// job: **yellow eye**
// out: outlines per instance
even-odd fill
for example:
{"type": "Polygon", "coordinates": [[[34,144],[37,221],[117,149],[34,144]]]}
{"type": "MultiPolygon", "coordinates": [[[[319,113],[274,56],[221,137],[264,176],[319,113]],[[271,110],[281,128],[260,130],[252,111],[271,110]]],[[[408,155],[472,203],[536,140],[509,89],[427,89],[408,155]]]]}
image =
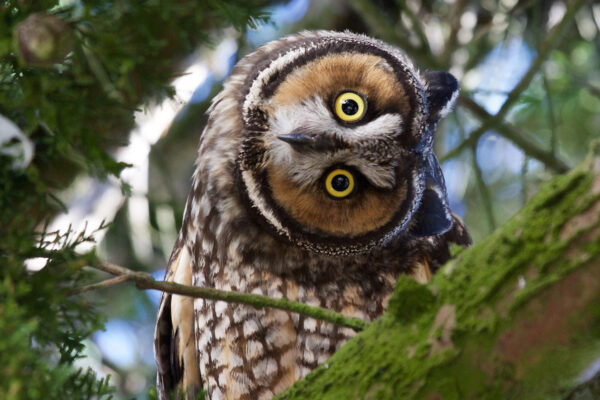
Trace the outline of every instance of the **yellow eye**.
{"type": "Polygon", "coordinates": [[[346,170],[342,169],[335,169],[328,174],[325,180],[325,187],[328,194],[335,198],[341,199],[346,197],[350,195],[354,190],[355,182],[353,174],[346,170]]]}
{"type": "Polygon", "coordinates": [[[360,120],[364,115],[366,111],[366,102],[361,96],[353,92],[344,92],[337,96],[334,105],[334,109],[337,116],[342,120],[346,122],[354,122],[360,120]]]}

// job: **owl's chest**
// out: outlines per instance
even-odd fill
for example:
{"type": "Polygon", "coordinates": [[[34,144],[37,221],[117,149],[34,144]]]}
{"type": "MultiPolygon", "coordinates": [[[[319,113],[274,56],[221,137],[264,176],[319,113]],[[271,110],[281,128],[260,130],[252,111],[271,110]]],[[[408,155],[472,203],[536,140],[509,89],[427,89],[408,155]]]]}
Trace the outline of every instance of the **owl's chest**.
{"type": "MultiPolygon", "coordinates": [[[[250,306],[198,299],[195,303],[197,342],[200,358],[201,374],[210,399],[251,399],[270,398],[306,375],[317,366],[323,363],[343,344],[356,333],[352,330],[296,314],[274,309],[257,309],[250,306]]],[[[220,289],[241,291],[265,295],[275,298],[283,297],[311,305],[323,307],[343,313],[348,316],[370,321],[382,313],[396,278],[393,273],[380,274],[367,282],[363,280],[343,279],[315,282],[283,277],[249,266],[230,268],[212,265],[208,272],[199,274],[193,284],[214,287],[220,289]]]]}

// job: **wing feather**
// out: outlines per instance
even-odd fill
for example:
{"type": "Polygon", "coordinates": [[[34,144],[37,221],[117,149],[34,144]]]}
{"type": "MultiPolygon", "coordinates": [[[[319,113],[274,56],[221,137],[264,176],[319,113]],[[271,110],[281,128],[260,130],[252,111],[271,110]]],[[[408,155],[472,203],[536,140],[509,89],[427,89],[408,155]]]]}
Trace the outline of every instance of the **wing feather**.
{"type": "Polygon", "coordinates": [[[462,246],[470,246],[472,242],[471,238],[463,222],[460,217],[452,213],[453,225],[449,231],[442,235],[434,237],[432,241],[432,246],[428,251],[428,263],[432,273],[434,273],[450,259],[450,244],[456,244],[462,246]]]}
{"type": "Polygon", "coordinates": [[[423,283],[427,283],[435,272],[450,259],[450,244],[457,244],[463,246],[468,246],[472,243],[471,238],[462,220],[456,215],[452,213],[453,225],[449,231],[442,235],[424,238],[422,242],[424,246],[423,251],[424,257],[419,257],[414,261],[410,275],[418,282],[423,283]]]}
{"type": "MultiPolygon", "coordinates": [[[[158,368],[157,381],[157,391],[160,399],[170,399],[173,393],[182,393],[188,399],[193,399],[202,387],[200,375],[198,358],[195,343],[193,299],[188,297],[163,293],[160,304],[155,332],[154,350],[158,368]]],[[[189,253],[183,242],[178,239],[170,258],[165,276],[165,280],[188,285],[192,285],[192,272],[189,253]]]]}

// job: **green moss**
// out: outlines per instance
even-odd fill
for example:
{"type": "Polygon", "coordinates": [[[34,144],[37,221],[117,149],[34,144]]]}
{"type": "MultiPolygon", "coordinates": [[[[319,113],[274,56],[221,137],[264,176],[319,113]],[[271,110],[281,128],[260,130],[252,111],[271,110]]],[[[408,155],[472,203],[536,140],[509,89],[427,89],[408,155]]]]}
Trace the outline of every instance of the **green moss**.
{"type": "Polygon", "coordinates": [[[519,214],[485,240],[462,252],[439,272],[428,286],[420,285],[407,278],[400,279],[387,313],[345,345],[325,364],[278,397],[282,399],[403,399],[432,398],[455,399],[499,399],[504,398],[553,399],[572,386],[586,364],[600,353],[597,336],[600,324],[600,309],[592,305],[600,303],[600,284],[593,279],[587,287],[585,277],[600,268],[600,240],[595,223],[586,223],[579,227],[572,223],[577,217],[591,210],[590,218],[598,218],[595,208],[600,201],[600,194],[592,194],[590,189],[594,183],[591,158],[575,170],[548,183],[519,214]],[[562,301],[560,294],[578,289],[572,302],[562,301]],[[574,256],[567,250],[577,247],[578,255],[574,256]]]}
{"type": "Polygon", "coordinates": [[[397,282],[394,295],[390,299],[388,307],[388,313],[393,315],[397,321],[405,323],[409,322],[429,309],[435,301],[434,295],[427,286],[418,283],[407,276],[402,276],[397,282]]]}

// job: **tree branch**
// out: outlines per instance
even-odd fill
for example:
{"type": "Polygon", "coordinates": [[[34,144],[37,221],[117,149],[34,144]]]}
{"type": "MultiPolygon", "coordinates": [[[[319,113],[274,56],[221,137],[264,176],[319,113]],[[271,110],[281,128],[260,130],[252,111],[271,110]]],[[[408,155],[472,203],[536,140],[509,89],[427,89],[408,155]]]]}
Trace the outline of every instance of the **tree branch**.
{"type": "Polygon", "coordinates": [[[407,16],[410,20],[412,24],[413,29],[419,39],[422,51],[426,53],[428,57],[434,57],[430,47],[428,39],[423,30],[421,22],[418,17],[412,9],[406,4],[406,0],[398,0],[397,3],[401,10],[401,11],[405,12],[407,16]]]}
{"type": "MultiPolygon", "coordinates": [[[[570,167],[563,161],[550,152],[543,149],[538,145],[525,137],[513,127],[503,121],[505,115],[528,86],[551,50],[557,45],[562,33],[572,20],[575,14],[585,2],[585,0],[576,0],[570,4],[561,22],[552,29],[545,40],[541,45],[537,56],[527,72],[513,90],[508,93],[507,99],[497,114],[493,115],[489,113],[470,98],[463,96],[459,97],[459,103],[473,113],[476,117],[482,121],[482,125],[470,134],[468,138],[440,159],[442,162],[455,157],[470,147],[475,146],[482,135],[492,128],[499,134],[509,140],[522,149],[525,154],[541,162],[556,172],[561,173],[568,171],[570,167]]],[[[372,4],[364,0],[352,0],[348,3],[358,13],[365,16],[365,20],[371,29],[383,39],[401,46],[406,53],[428,66],[434,68],[440,68],[441,62],[429,52],[423,53],[398,35],[393,26],[372,4]]]]}
{"type": "Polygon", "coordinates": [[[515,102],[519,99],[521,94],[529,85],[552,49],[556,47],[563,32],[572,21],[576,13],[587,0],[574,0],[569,5],[561,21],[551,30],[539,49],[537,56],[521,80],[509,94],[506,100],[496,115],[494,115],[494,119],[499,120],[505,116],[515,102]]]}
{"type": "Polygon", "coordinates": [[[405,36],[398,34],[394,25],[390,23],[383,13],[378,8],[375,4],[368,0],[349,0],[348,4],[357,14],[362,15],[371,32],[383,40],[392,44],[396,44],[414,59],[424,66],[434,67],[438,64],[436,59],[430,54],[426,53],[421,50],[414,47],[405,36]]]}
{"type": "Polygon", "coordinates": [[[326,309],[288,300],[284,298],[276,299],[266,296],[249,293],[244,293],[185,285],[167,281],[156,281],[153,276],[146,272],[136,271],[114,264],[98,260],[96,264],[89,266],[116,276],[116,278],[109,279],[99,283],[85,286],[75,290],[68,294],[73,295],[127,281],[135,283],[139,289],[154,289],[173,294],[181,295],[190,297],[224,301],[249,305],[259,308],[268,307],[293,312],[319,320],[327,321],[336,325],[350,328],[358,332],[367,327],[370,324],[357,318],[349,318],[339,313],[326,309]]]}
{"type": "Polygon", "coordinates": [[[586,0],[575,0],[569,6],[562,20],[549,33],[546,39],[541,45],[537,56],[521,80],[508,95],[506,100],[496,114],[491,115],[471,99],[461,96],[460,103],[471,111],[483,121],[481,126],[471,133],[467,139],[441,159],[443,161],[458,156],[466,148],[476,145],[480,137],[489,130],[495,128],[501,135],[515,143],[528,155],[539,160],[558,172],[564,172],[569,169],[566,164],[556,158],[552,152],[544,151],[514,130],[501,122],[510,109],[519,98],[522,93],[529,85],[551,50],[557,45],[562,33],[571,22],[575,14],[586,0]]]}
{"type": "Polygon", "coordinates": [[[79,294],[97,289],[112,286],[124,282],[128,281],[130,279],[128,275],[121,275],[108,279],[107,279],[98,283],[87,285],[76,289],[68,293],[68,296],[76,295],[79,294]]]}
{"type": "Polygon", "coordinates": [[[471,146],[471,151],[472,167],[474,171],[476,179],[476,183],[482,200],[487,221],[488,221],[489,232],[495,231],[496,227],[496,222],[494,214],[494,210],[490,194],[487,186],[484,181],[482,171],[477,162],[476,146],[471,146]]]}
{"type": "Polygon", "coordinates": [[[337,351],[326,363],[278,396],[276,400],[327,399],[489,399],[521,398],[530,400],[597,398],[599,377],[587,378],[598,371],[596,365],[600,356],[600,343],[596,340],[600,317],[600,234],[600,143],[596,143],[596,154],[566,175],[558,176],[543,186],[520,212],[486,239],[465,250],[439,271],[427,285],[419,285],[404,278],[400,279],[385,314],[337,351]]]}
{"type": "Polygon", "coordinates": [[[451,57],[455,50],[457,43],[458,32],[461,26],[461,22],[460,21],[465,8],[469,3],[465,0],[459,0],[452,8],[450,18],[449,17],[450,32],[446,41],[445,42],[443,52],[440,57],[442,65],[446,68],[450,65],[450,61],[451,57]]]}
{"type": "Polygon", "coordinates": [[[510,124],[501,122],[470,98],[465,96],[460,96],[458,100],[459,104],[467,109],[484,122],[481,126],[472,132],[467,139],[466,139],[453,149],[440,158],[440,162],[456,157],[466,149],[476,144],[480,137],[486,132],[491,129],[495,130],[498,134],[512,142],[522,150],[526,155],[536,159],[554,171],[560,173],[564,173],[570,169],[569,165],[551,152],[543,149],[538,145],[530,140],[510,124]]]}

